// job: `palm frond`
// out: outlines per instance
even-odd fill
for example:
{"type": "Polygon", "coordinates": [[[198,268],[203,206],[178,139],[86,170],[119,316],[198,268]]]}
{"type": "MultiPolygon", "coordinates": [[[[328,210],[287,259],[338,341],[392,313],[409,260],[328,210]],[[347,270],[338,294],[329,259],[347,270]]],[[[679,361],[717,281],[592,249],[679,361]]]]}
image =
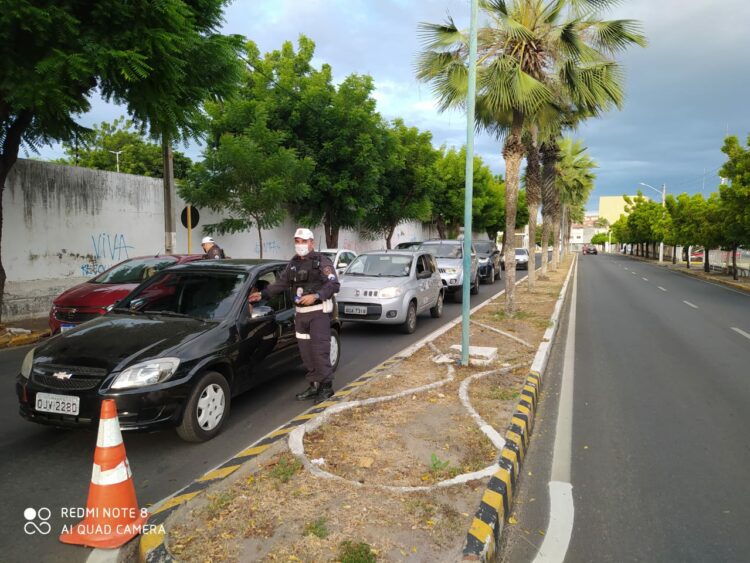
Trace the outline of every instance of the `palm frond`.
{"type": "Polygon", "coordinates": [[[504,16],[508,16],[508,11],[506,3],[504,0],[479,0],[479,7],[483,10],[487,12],[491,15],[495,14],[504,16]]]}
{"type": "Polygon", "coordinates": [[[460,31],[453,20],[449,15],[445,23],[439,24],[434,24],[426,22],[419,23],[417,34],[420,39],[422,46],[425,50],[434,50],[447,49],[459,44],[468,44],[468,39],[465,34],[460,31]]]}
{"type": "Polygon", "coordinates": [[[595,47],[610,53],[622,52],[634,44],[643,47],[647,47],[647,41],[645,36],[642,32],[642,27],[639,22],[632,20],[609,20],[607,21],[595,21],[585,22],[584,25],[588,25],[592,33],[592,42],[595,47]]]}

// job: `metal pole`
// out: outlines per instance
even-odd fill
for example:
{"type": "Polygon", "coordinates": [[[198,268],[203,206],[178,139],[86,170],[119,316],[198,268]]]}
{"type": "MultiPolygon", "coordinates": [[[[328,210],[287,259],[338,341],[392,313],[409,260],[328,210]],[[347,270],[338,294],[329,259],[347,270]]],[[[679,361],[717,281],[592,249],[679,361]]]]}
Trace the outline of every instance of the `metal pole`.
{"type": "Polygon", "coordinates": [[[469,42],[469,61],[467,103],[467,136],[465,186],[464,233],[463,247],[462,322],[462,344],[461,365],[465,366],[469,365],[470,323],[469,313],[470,307],[472,229],[473,173],[474,143],[475,116],[476,74],[477,44],[477,22],[478,0],[470,0],[471,6],[469,42]]]}
{"type": "MultiPolygon", "coordinates": [[[[663,263],[664,249],[664,244],[663,239],[660,243],[659,259],[659,263],[663,263]]],[[[665,204],[666,186],[667,185],[663,184],[662,189],[662,206],[663,210],[665,208],[665,204]]]]}
{"type": "Polygon", "coordinates": [[[188,203],[186,207],[187,211],[187,253],[191,255],[192,245],[192,216],[191,218],[192,212],[192,206],[188,203]]]}
{"type": "Polygon", "coordinates": [[[166,254],[173,254],[175,246],[176,236],[174,221],[173,205],[174,183],[173,158],[171,145],[166,134],[162,134],[163,163],[164,213],[165,235],[165,250],[166,254]]]}

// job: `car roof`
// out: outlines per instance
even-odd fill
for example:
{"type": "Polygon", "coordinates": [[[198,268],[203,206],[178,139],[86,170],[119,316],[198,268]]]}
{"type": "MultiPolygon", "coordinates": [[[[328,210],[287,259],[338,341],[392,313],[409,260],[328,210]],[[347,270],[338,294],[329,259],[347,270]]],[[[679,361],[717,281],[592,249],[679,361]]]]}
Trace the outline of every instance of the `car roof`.
{"type": "Polygon", "coordinates": [[[214,260],[203,260],[180,264],[170,267],[168,271],[192,271],[203,270],[234,272],[252,272],[265,266],[282,265],[286,264],[286,261],[263,259],[218,259],[214,260]]]}
{"type": "Polygon", "coordinates": [[[405,249],[382,249],[378,250],[374,250],[366,251],[357,256],[368,255],[392,255],[413,256],[417,250],[405,249]]]}

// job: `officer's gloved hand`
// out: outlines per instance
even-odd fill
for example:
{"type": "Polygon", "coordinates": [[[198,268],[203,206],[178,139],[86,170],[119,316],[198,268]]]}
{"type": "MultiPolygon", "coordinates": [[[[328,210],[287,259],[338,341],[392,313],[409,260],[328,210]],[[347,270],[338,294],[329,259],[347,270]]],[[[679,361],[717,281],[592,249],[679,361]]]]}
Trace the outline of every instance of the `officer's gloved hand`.
{"type": "Polygon", "coordinates": [[[314,304],[317,298],[314,294],[308,294],[300,297],[297,303],[298,305],[303,306],[309,306],[314,304]]]}

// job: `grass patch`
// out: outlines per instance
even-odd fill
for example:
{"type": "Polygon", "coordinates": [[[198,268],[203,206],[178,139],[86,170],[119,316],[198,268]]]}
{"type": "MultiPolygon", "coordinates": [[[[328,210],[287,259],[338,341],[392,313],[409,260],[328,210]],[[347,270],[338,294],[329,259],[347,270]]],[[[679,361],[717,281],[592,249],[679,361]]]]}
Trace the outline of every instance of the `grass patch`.
{"type": "Polygon", "coordinates": [[[505,401],[509,401],[517,399],[519,396],[519,392],[497,387],[490,390],[486,395],[487,398],[494,400],[505,401]]]}
{"type": "Polygon", "coordinates": [[[313,535],[321,539],[326,538],[330,533],[327,526],[327,521],[325,517],[321,517],[311,522],[309,522],[305,525],[303,535],[307,536],[309,535],[313,535]]]}
{"type": "Polygon", "coordinates": [[[504,311],[498,311],[492,314],[492,318],[499,321],[508,320],[531,320],[537,317],[535,313],[518,310],[513,315],[509,315],[504,311]]]}
{"type": "Polygon", "coordinates": [[[339,544],[339,551],[338,556],[341,563],[375,563],[377,559],[373,553],[369,544],[362,542],[357,543],[347,540],[339,544]]]}
{"type": "Polygon", "coordinates": [[[432,472],[436,472],[441,471],[449,466],[450,462],[448,461],[443,461],[434,453],[432,453],[431,458],[431,464],[430,469],[432,472]]]}
{"type": "Polygon", "coordinates": [[[220,512],[223,509],[232,501],[233,497],[232,493],[228,490],[226,490],[214,495],[205,509],[205,512],[209,519],[215,518],[220,512]]]}
{"type": "Polygon", "coordinates": [[[298,472],[302,469],[303,465],[297,458],[289,454],[285,454],[280,458],[278,462],[269,473],[272,478],[276,479],[282,483],[286,483],[298,472]]]}

